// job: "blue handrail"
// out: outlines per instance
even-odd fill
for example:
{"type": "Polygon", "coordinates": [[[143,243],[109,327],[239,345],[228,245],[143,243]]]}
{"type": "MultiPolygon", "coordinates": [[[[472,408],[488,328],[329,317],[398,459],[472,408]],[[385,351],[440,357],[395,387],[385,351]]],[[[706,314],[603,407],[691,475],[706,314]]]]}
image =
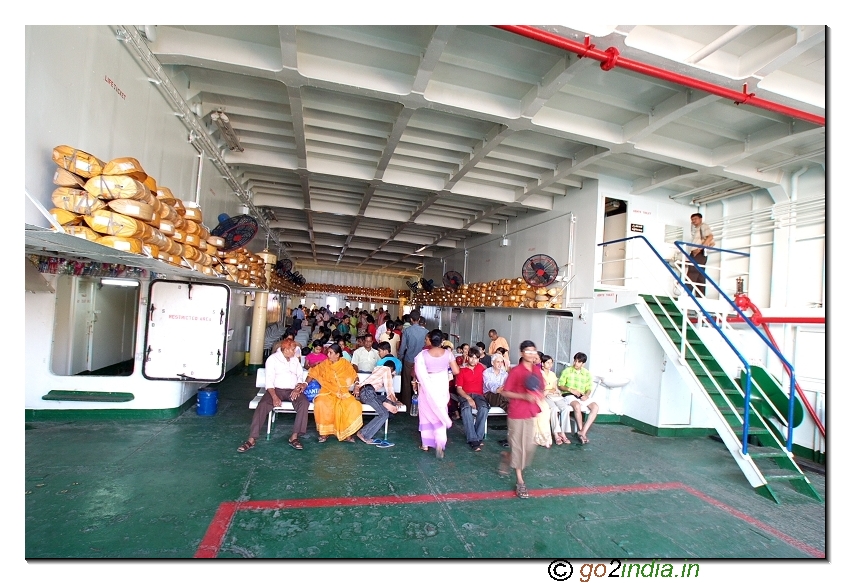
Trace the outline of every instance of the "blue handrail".
{"type": "MultiPolygon", "coordinates": [[[[786,450],[792,453],[793,437],[793,422],[795,391],[795,373],[794,368],[777,348],[742,311],[732,299],[720,289],[719,285],[708,275],[702,267],[692,259],[691,255],[684,250],[680,244],[707,249],[713,249],[722,252],[726,250],[703,246],[698,244],[680,241],[676,241],[674,244],[702,275],[735,310],[738,314],[762,340],[767,346],[786,366],[790,372],[789,410],[787,419],[788,431],[786,445],[786,450]]],[[[746,399],[749,399],[749,380],[746,399]]],[[[732,253],[741,254],[740,252],[728,251],[732,253]]]]}
{"type": "Polygon", "coordinates": [[[678,275],[662,257],[651,243],[643,235],[638,235],[601,243],[597,246],[604,246],[634,239],[643,240],[664,266],[694,301],[699,309],[727,344],[738,357],[745,368],[746,376],[742,446],[742,451],[746,456],[748,449],[749,417],[751,386],[751,369],[749,363],[701,304],[693,293],[678,275]]]}

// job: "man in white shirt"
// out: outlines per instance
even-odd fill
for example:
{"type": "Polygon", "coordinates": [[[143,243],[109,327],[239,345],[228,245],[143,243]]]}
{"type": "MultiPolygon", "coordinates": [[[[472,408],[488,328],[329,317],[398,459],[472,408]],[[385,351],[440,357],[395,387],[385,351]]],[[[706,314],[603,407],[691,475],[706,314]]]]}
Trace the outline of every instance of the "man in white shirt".
{"type": "Polygon", "coordinates": [[[296,412],[292,435],[289,440],[289,446],[301,451],[303,447],[298,438],[306,433],[309,403],[302,393],[306,385],[306,372],[300,364],[300,359],[295,356],[296,344],[292,339],[286,339],[277,344],[265,364],[266,391],[255,409],[252,419],[249,438],[236,450],[241,453],[254,447],[259,436],[261,427],[274,407],[279,407],[283,400],[291,401],[296,412]]]}
{"type": "Polygon", "coordinates": [[[380,356],[378,351],[372,347],[374,339],[371,335],[366,335],[363,339],[363,346],[357,349],[353,352],[351,362],[358,372],[364,372],[371,373],[374,369],[380,356]]]}
{"type": "MultiPolygon", "coordinates": [[[[701,213],[695,213],[690,216],[691,222],[691,242],[698,245],[710,246],[714,246],[714,239],[712,231],[708,224],[704,223],[701,213]]],[[[705,298],[705,277],[689,260],[687,271],[687,276],[693,283],[689,286],[694,293],[699,298],[705,298]]],[[[692,247],[690,251],[690,255],[693,262],[701,266],[705,266],[707,262],[706,250],[700,247],[692,247]]]]}

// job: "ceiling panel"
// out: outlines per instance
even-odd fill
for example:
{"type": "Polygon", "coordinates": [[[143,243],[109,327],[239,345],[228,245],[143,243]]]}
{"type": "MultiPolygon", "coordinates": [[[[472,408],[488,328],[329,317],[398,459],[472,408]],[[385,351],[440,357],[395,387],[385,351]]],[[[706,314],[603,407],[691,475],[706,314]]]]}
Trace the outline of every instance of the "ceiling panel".
{"type": "MultiPolygon", "coordinates": [[[[479,233],[498,232],[506,219],[551,209],[557,199],[573,196],[588,178],[609,177],[627,183],[638,196],[663,199],[695,189],[739,185],[784,188],[788,173],[807,164],[825,164],[825,132],[822,127],[623,69],[602,70],[598,63],[498,28],[485,26],[159,26],[158,40],[148,45],[168,74],[190,88],[186,98],[223,148],[225,161],[269,219],[299,265],[388,271],[407,277],[415,275],[422,261],[413,253],[440,254],[479,233]],[[226,112],[245,152],[228,152],[209,114],[219,109],[226,112]],[[779,168],[760,173],[757,169],[777,164],[779,168]]],[[[745,81],[760,97],[825,116],[825,28],[811,25],[611,25],[593,32],[597,48],[616,47],[624,57],[741,92],[745,81]]],[[[581,43],[585,31],[555,24],[539,28],[581,43]]],[[[673,199],[687,206],[691,196],[673,199]]]]}

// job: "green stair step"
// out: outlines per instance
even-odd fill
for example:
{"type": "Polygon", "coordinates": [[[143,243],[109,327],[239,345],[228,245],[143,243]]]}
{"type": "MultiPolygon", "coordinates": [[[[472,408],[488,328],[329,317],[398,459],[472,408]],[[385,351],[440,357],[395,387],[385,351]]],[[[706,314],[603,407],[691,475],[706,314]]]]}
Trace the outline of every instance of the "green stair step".
{"type": "Polygon", "coordinates": [[[51,390],[47,394],[42,396],[42,400],[55,401],[75,401],[98,402],[125,402],[132,401],[134,397],[133,393],[119,392],[74,391],[72,390],[51,390]]]}
{"type": "Polygon", "coordinates": [[[804,476],[799,473],[794,474],[787,474],[767,475],[763,474],[763,476],[768,482],[772,482],[784,480],[794,480],[799,479],[804,476]]]}
{"type": "Polygon", "coordinates": [[[755,453],[749,452],[749,456],[755,459],[774,458],[783,458],[787,459],[787,454],[782,451],[778,451],[774,450],[773,452],[765,452],[755,453]]]}

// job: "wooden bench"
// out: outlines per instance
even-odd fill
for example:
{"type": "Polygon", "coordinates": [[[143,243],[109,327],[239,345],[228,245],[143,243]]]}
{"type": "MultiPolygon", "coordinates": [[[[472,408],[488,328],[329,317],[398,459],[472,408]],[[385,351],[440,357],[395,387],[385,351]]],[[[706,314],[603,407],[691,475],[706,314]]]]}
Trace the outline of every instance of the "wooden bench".
{"type": "MultiPolygon", "coordinates": [[[[256,409],[261,399],[266,392],[265,383],[265,368],[259,368],[257,372],[255,385],[258,389],[258,393],[249,404],[249,409],[256,409]]],[[[272,425],[276,419],[276,413],[296,413],[293,404],[289,401],[282,401],[281,406],[273,409],[269,414],[267,425],[267,439],[270,439],[272,425]]],[[[393,389],[396,394],[399,394],[401,390],[401,379],[399,375],[393,376],[393,389]]],[[[376,413],[372,406],[365,404],[361,404],[363,414],[368,415],[374,415],[376,413]]],[[[405,404],[399,403],[398,408],[398,413],[403,413],[407,411],[405,404]]],[[[386,419],[384,429],[384,438],[386,441],[388,434],[388,423],[389,419],[386,419]]],[[[358,377],[361,382],[370,375],[366,373],[358,373],[358,377]]],[[[310,402],[308,412],[314,412],[314,403],[310,402]]]]}

